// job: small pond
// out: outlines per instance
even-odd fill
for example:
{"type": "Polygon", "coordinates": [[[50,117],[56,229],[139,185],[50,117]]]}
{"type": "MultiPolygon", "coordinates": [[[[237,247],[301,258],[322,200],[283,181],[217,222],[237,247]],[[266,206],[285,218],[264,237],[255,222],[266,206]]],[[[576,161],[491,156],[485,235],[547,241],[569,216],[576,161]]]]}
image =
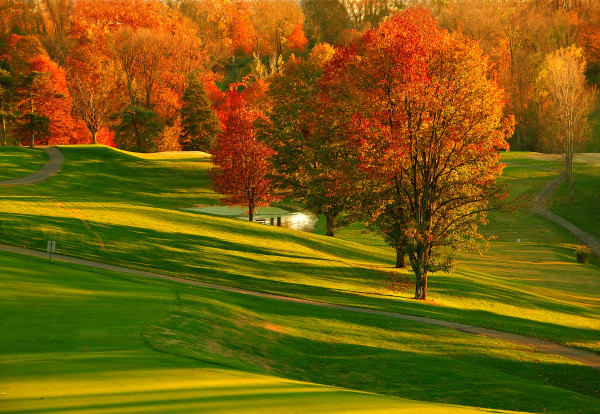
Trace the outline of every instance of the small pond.
{"type": "MultiPolygon", "coordinates": [[[[276,207],[268,207],[266,208],[259,208],[254,215],[254,221],[261,224],[281,227],[308,232],[312,232],[318,219],[318,217],[312,213],[304,211],[300,212],[292,212],[276,207]]],[[[191,207],[184,210],[225,217],[229,217],[241,220],[248,221],[248,215],[245,214],[248,208],[240,207],[218,206],[212,206],[208,207],[191,207]]]]}

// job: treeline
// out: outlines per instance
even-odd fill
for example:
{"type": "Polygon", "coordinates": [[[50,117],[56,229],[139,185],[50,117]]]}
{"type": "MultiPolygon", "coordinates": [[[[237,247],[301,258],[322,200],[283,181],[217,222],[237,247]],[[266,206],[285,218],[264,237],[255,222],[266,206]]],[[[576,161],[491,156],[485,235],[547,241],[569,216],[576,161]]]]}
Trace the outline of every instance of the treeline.
{"type": "Polygon", "coordinates": [[[477,42],[490,60],[489,74],[506,92],[507,112],[514,115],[517,125],[510,141],[512,149],[547,151],[555,149],[557,127],[552,123],[547,94],[539,80],[545,63],[553,52],[575,46],[586,60],[586,80],[595,85],[600,79],[600,0],[224,0],[0,0],[0,114],[1,140],[25,144],[34,142],[56,144],[99,142],[137,151],[182,150],[210,150],[223,126],[214,111],[223,119],[227,89],[268,89],[269,78],[282,72],[283,63],[292,57],[306,57],[316,45],[325,43],[335,46],[348,46],[399,10],[417,5],[429,7],[441,28],[463,34],[477,42]]]}
{"type": "MultiPolygon", "coordinates": [[[[509,113],[513,114],[517,122],[514,135],[510,141],[512,150],[554,151],[563,152],[563,148],[557,148],[557,134],[564,134],[552,120],[553,114],[549,107],[548,96],[540,77],[552,54],[575,46],[583,57],[586,75],[589,82],[593,84],[600,82],[600,2],[595,0],[454,0],[442,5],[437,5],[434,9],[440,25],[446,29],[459,31],[477,42],[491,62],[490,75],[494,77],[507,93],[509,113]]],[[[594,143],[588,148],[600,150],[598,143],[594,143]]],[[[582,145],[580,150],[585,150],[586,146],[582,145]]]]}
{"type": "Polygon", "coordinates": [[[219,131],[219,123],[213,112],[225,101],[223,91],[231,84],[245,78],[247,84],[277,70],[284,58],[305,51],[308,42],[303,31],[304,18],[299,5],[293,0],[210,0],[202,1],[180,0],[168,1],[148,0],[0,0],[0,113],[4,143],[7,134],[19,144],[60,144],[98,142],[136,151],[209,150],[214,143],[214,134],[219,131]]]}

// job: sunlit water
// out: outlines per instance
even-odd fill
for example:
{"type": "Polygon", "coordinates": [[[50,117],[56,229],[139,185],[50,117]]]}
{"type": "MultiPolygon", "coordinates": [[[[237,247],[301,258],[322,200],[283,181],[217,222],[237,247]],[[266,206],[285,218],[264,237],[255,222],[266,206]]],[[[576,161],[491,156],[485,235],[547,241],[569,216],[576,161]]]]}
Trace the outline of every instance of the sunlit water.
{"type": "MultiPolygon", "coordinates": [[[[309,212],[294,212],[283,215],[254,215],[254,221],[261,224],[282,227],[295,230],[307,232],[312,232],[318,219],[317,216],[309,212]]],[[[248,216],[236,217],[247,222],[248,216]]]]}
{"type": "MultiPolygon", "coordinates": [[[[269,207],[267,208],[259,208],[257,212],[254,216],[254,221],[261,224],[282,227],[295,230],[307,232],[312,232],[319,217],[309,212],[291,212],[275,207],[269,207]]],[[[208,207],[193,207],[184,210],[194,211],[212,215],[229,217],[241,220],[248,221],[248,216],[244,213],[248,210],[243,207],[212,206],[208,207]]]]}

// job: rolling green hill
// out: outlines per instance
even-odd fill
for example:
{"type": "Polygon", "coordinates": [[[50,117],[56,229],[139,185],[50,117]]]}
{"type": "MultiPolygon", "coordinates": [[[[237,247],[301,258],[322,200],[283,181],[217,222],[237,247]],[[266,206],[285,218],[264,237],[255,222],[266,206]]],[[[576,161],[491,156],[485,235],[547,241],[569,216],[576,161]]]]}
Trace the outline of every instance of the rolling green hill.
{"type": "MultiPolygon", "coordinates": [[[[191,279],[328,302],[463,322],[545,339],[600,352],[600,268],[576,263],[573,252],[577,241],[562,229],[526,211],[492,215],[486,231],[499,236],[486,255],[460,254],[457,270],[451,274],[435,274],[430,277],[430,302],[412,301],[413,287],[409,272],[393,270],[393,252],[357,225],[342,231],[337,239],[183,211],[193,205],[215,205],[219,198],[210,190],[206,173],[211,166],[206,158],[149,159],[99,146],[61,147],[66,159],[63,170],[42,184],[2,189],[0,242],[43,250],[48,239],[56,240],[59,253],[191,279]]],[[[119,298],[148,296],[149,307],[132,300],[129,312],[139,315],[140,332],[146,344],[176,358],[184,357],[230,369],[425,401],[526,411],[589,412],[599,408],[598,372],[575,362],[484,337],[375,316],[362,316],[255,298],[127,277],[137,282],[140,293],[118,293],[135,287],[93,285],[83,288],[70,286],[84,276],[68,276],[63,297],[93,296],[92,292],[116,292],[119,298]],[[173,301],[153,299],[152,289],[169,292],[173,301]]],[[[510,165],[503,178],[515,196],[522,196],[522,204],[557,173],[510,165]]],[[[36,293],[62,280],[62,271],[48,280],[45,270],[31,282],[10,291],[12,295],[32,302],[45,295],[36,293]],[[33,296],[27,299],[28,286],[34,288],[33,296]]],[[[32,335],[47,336],[46,328],[24,329],[27,318],[17,317],[13,323],[22,327],[13,349],[32,335]]],[[[29,277],[38,264],[17,265],[7,257],[6,276],[14,273],[29,277]]],[[[97,328],[75,315],[76,322],[98,338],[112,328],[97,328]]],[[[64,322],[57,318],[54,337],[66,344],[73,339],[59,331],[64,322]]],[[[19,300],[10,299],[1,314],[18,314],[19,300]]],[[[51,358],[50,341],[36,351],[38,359],[51,358]]],[[[82,379],[84,368],[73,365],[73,372],[57,374],[57,382],[66,374],[82,379]]],[[[38,371],[50,372],[40,365],[24,376],[47,381],[38,371]]],[[[8,286],[15,286],[15,277],[1,279],[8,286]]],[[[9,361],[19,366],[20,350],[9,361]]],[[[9,380],[19,375],[18,370],[6,375],[9,380]]],[[[67,301],[62,314],[72,307],[67,301]]]]}

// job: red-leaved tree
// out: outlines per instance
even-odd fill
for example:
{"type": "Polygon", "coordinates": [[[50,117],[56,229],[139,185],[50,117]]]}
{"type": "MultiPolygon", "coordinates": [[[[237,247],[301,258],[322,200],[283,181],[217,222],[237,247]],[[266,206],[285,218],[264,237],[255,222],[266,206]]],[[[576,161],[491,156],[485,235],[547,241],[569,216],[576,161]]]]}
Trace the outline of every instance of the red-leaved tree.
{"type": "Polygon", "coordinates": [[[256,208],[266,206],[280,198],[272,194],[272,187],[270,181],[267,177],[272,169],[268,159],[273,155],[274,151],[257,140],[257,122],[265,121],[265,117],[260,111],[249,106],[237,91],[230,91],[226,103],[226,109],[221,115],[223,126],[223,131],[219,136],[213,152],[213,159],[214,167],[211,173],[215,191],[226,196],[220,200],[230,206],[244,205],[248,207],[249,221],[253,221],[253,216],[256,208]]]}

